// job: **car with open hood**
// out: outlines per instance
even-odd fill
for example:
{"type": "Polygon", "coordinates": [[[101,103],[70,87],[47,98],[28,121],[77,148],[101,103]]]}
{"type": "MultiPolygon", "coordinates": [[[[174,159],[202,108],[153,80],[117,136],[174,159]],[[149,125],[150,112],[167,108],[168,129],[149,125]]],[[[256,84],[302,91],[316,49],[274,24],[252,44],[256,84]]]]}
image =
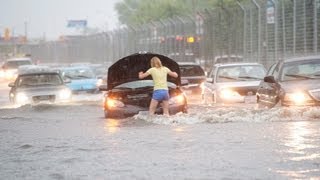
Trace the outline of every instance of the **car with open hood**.
{"type": "Polygon", "coordinates": [[[278,103],[284,106],[319,106],[320,104],[320,56],[307,56],[309,57],[304,57],[288,59],[280,61],[272,65],[269,69],[267,75],[261,83],[258,89],[257,94],[257,98],[259,105],[269,107],[273,107],[278,103]]]}
{"type": "Polygon", "coordinates": [[[26,66],[20,67],[18,71],[18,75],[15,81],[9,84],[10,89],[9,96],[10,101],[18,105],[33,104],[37,104],[41,102],[50,103],[69,102],[71,98],[71,91],[66,85],[59,73],[47,67],[45,67],[30,65],[32,66],[26,66]]]}
{"type": "Polygon", "coordinates": [[[205,96],[208,102],[219,103],[256,103],[256,97],[255,95],[259,86],[260,82],[265,75],[266,71],[263,65],[258,63],[233,63],[229,64],[215,64],[212,69],[207,79],[205,96]]]}
{"type": "MultiPolygon", "coordinates": [[[[168,84],[170,97],[169,102],[169,113],[174,114],[180,112],[187,112],[187,100],[184,94],[180,88],[181,82],[179,65],[171,59],[163,55],[151,53],[136,53],[123,58],[119,60],[108,68],[107,85],[101,85],[99,89],[102,91],[106,91],[104,98],[104,113],[106,118],[117,117],[128,117],[137,114],[141,111],[148,111],[153,92],[153,81],[151,75],[144,79],[139,79],[138,74],[140,71],[146,72],[150,67],[150,61],[152,57],[156,56],[160,58],[162,65],[167,67],[178,74],[178,78],[175,78],[168,76],[168,84]]],[[[158,114],[164,113],[160,105],[155,112],[158,114]]]]}

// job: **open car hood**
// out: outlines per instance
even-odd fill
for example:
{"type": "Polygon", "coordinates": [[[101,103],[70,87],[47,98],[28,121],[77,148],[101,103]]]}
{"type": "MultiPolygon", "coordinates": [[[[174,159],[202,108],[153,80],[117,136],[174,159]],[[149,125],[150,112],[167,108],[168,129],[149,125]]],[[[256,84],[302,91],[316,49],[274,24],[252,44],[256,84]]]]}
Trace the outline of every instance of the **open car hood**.
{"type": "MultiPolygon", "coordinates": [[[[113,65],[109,67],[108,72],[107,89],[110,90],[119,85],[128,82],[140,80],[137,74],[141,71],[145,72],[150,68],[151,68],[150,62],[151,58],[155,56],[159,57],[162,63],[162,65],[167,67],[172,71],[176,72],[178,74],[178,78],[174,78],[169,76],[168,77],[167,81],[171,82],[179,86],[181,85],[180,71],[179,66],[176,62],[168,57],[159,54],[149,53],[140,54],[142,53],[136,53],[123,58],[114,63],[113,65]]],[[[153,79],[151,78],[153,77],[149,76],[144,79],[153,79]]]]}

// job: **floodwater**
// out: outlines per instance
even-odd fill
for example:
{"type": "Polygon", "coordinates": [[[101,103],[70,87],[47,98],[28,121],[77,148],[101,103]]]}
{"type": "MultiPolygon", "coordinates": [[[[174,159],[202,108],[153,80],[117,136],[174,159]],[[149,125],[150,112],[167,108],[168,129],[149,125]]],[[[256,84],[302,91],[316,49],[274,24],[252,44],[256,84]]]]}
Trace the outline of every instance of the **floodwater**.
{"type": "Polygon", "coordinates": [[[74,97],[74,103],[59,105],[45,105],[14,107],[7,102],[7,88],[2,88],[1,92],[0,123],[0,179],[320,179],[320,109],[307,107],[301,108],[290,108],[258,109],[254,104],[247,106],[222,106],[191,103],[188,114],[178,114],[170,117],[156,116],[150,117],[144,113],[125,119],[104,119],[101,103],[102,94],[90,95],[83,94],[74,97]]]}

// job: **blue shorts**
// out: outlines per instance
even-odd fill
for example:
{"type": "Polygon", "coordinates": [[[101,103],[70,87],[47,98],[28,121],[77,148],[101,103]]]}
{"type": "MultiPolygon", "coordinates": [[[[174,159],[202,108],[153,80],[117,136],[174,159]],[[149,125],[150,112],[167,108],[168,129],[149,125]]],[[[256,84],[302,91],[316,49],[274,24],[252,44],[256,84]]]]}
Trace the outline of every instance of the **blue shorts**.
{"type": "Polygon", "coordinates": [[[154,90],[153,93],[152,99],[159,101],[164,101],[169,100],[169,94],[168,90],[162,89],[158,89],[160,90],[154,90]]]}

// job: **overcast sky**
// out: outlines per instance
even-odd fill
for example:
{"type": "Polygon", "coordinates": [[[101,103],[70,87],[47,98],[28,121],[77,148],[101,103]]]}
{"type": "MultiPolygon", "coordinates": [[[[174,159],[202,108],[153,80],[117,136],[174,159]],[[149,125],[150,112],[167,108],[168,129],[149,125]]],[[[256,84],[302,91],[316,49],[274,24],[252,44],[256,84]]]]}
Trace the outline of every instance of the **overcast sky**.
{"type": "Polygon", "coordinates": [[[3,35],[3,32],[6,27],[13,28],[16,35],[24,35],[25,31],[25,22],[27,22],[28,36],[33,38],[46,36],[47,39],[56,39],[61,35],[68,35],[80,32],[73,29],[67,28],[67,20],[79,20],[86,19],[88,22],[88,27],[98,28],[102,31],[108,30],[116,28],[118,24],[116,12],[113,5],[121,0],[0,0],[0,34],[3,35]]]}

